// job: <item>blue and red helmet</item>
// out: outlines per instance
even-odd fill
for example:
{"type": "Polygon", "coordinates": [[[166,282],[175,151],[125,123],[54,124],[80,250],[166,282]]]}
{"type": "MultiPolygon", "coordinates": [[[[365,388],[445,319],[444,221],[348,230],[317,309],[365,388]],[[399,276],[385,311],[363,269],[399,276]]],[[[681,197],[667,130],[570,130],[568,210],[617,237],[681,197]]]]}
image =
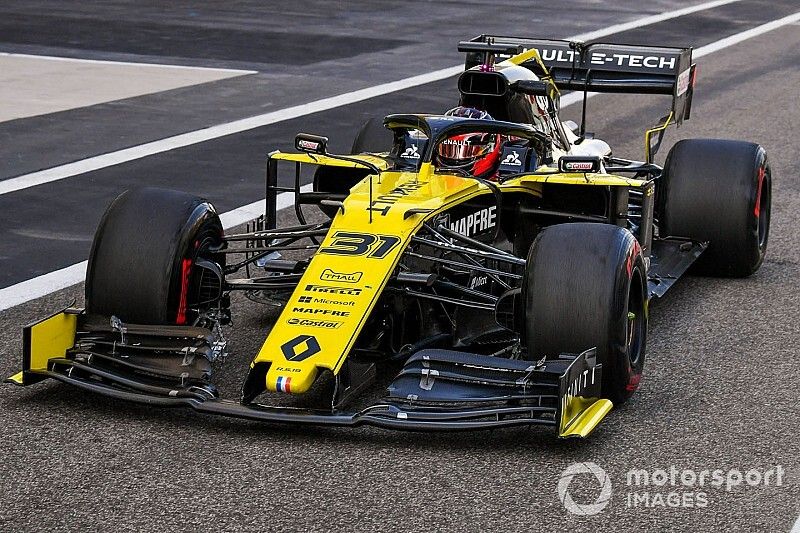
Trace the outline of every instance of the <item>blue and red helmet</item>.
{"type": "MultiPolygon", "coordinates": [[[[499,135],[478,132],[453,136],[441,141],[437,148],[437,160],[443,167],[460,169],[478,178],[486,179],[491,177],[496,171],[498,161],[499,163],[502,142],[499,135]]],[[[446,112],[445,115],[472,119],[494,120],[487,112],[475,108],[459,106],[446,112]]]]}
{"type": "Polygon", "coordinates": [[[488,112],[472,107],[459,106],[448,110],[445,114],[445,116],[453,116],[472,119],[479,119],[494,120],[488,112]]]}

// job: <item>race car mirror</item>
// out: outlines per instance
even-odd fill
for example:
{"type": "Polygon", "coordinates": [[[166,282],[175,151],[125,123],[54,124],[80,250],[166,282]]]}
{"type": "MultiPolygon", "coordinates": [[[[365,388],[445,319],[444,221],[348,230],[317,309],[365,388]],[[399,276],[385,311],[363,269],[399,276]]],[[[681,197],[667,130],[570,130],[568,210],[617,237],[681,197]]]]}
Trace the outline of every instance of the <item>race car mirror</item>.
{"type": "Polygon", "coordinates": [[[535,96],[548,96],[548,85],[544,82],[536,80],[521,80],[514,82],[510,87],[517,92],[535,96]]]}
{"type": "Polygon", "coordinates": [[[302,133],[298,133],[295,139],[295,148],[300,151],[322,155],[327,154],[327,148],[328,138],[326,137],[302,133]]]}
{"type": "Polygon", "coordinates": [[[566,173],[594,173],[601,172],[601,159],[597,156],[592,157],[586,156],[562,156],[559,160],[559,172],[566,173]]]}

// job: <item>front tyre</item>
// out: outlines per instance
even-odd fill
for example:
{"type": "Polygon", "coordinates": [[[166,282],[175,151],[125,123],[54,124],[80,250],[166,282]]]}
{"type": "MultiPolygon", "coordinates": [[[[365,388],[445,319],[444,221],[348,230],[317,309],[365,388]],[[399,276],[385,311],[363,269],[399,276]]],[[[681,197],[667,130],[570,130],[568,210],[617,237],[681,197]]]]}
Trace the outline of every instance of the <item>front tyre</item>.
{"type": "Polygon", "coordinates": [[[183,192],[152,188],[124,191],[113,201],[104,214],[96,232],[88,262],[85,290],[87,312],[107,316],[115,315],[124,322],[143,324],[194,324],[206,310],[221,306],[224,256],[221,252],[223,229],[214,207],[205,200],[183,192]]]}
{"type": "Polygon", "coordinates": [[[537,236],[529,251],[523,285],[525,316],[524,334],[529,358],[556,357],[561,353],[579,353],[596,346],[598,360],[602,365],[602,395],[616,404],[624,403],[638,388],[644,363],[648,320],[646,270],[639,243],[628,230],[615,226],[591,223],[569,223],[548,227],[537,236]]]}

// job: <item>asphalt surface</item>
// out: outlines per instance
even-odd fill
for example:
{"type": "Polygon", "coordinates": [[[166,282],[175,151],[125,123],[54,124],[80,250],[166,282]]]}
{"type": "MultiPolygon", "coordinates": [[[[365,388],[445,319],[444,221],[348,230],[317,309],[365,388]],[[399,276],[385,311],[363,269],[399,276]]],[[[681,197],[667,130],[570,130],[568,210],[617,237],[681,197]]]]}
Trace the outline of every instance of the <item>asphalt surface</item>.
{"type": "MultiPolygon", "coordinates": [[[[633,401],[613,412],[587,441],[558,441],[544,429],[449,434],[400,433],[371,429],[348,430],[284,427],[206,417],[179,410],[162,411],[89,395],[49,382],[28,389],[0,388],[0,529],[239,530],[694,530],[789,531],[800,512],[797,386],[798,370],[800,248],[795,230],[800,203],[795,143],[800,81],[800,25],[790,25],[697,60],[701,68],[691,121],[668,133],[660,160],[677,139],[694,137],[738,138],[761,143],[769,153],[774,175],[772,225],[767,259],[758,274],[742,281],[687,277],[652,308],[645,378],[633,401]],[[782,486],[694,487],[631,487],[625,483],[628,470],[767,470],[782,466],[782,486]],[[573,463],[592,461],[607,471],[613,487],[610,505],[596,516],[575,516],[563,508],[556,489],[563,470],[573,463]],[[630,496],[644,496],[705,493],[707,507],[629,506],[630,496]]],[[[620,2],[593,4],[566,3],[557,14],[514,4],[408,3],[402,13],[390,2],[338,6],[324,18],[325,3],[301,2],[295,18],[277,14],[274,21],[251,3],[231,3],[227,11],[206,6],[187,22],[181,3],[158,12],[121,3],[100,7],[6,1],[0,10],[37,34],[0,32],[0,50],[57,55],[199,65],[212,51],[156,54],[148,43],[125,45],[125,36],[91,39],[92,25],[124,15],[132,40],[143,39],[142,26],[161,38],[176,25],[256,32],[261,20],[266,34],[303,32],[345,38],[356,28],[370,28],[358,37],[394,43],[365,53],[356,46],[348,59],[325,57],[317,63],[294,62],[279,81],[281,57],[256,65],[241,41],[215,53],[207,66],[256,69],[259,74],[0,124],[4,178],[196,128],[455,64],[455,41],[485,31],[531,35],[541,19],[549,23],[542,36],[566,36],[674,8],[679,2],[659,2],[635,9],[620,2]],[[55,18],[82,19],[81,44],[59,47],[45,30],[55,18]],[[394,54],[404,60],[395,73],[376,68],[394,54]],[[281,95],[265,104],[257,95],[268,86],[281,95]],[[288,90],[298,79],[310,92],[288,90]]],[[[224,211],[260,198],[265,152],[289,145],[297,130],[329,134],[338,148],[347,147],[357,126],[373,113],[444,110],[455,100],[452,79],[154,156],[0,197],[0,288],[85,259],[94,226],[108,201],[130,184],[163,184],[209,196],[224,211]]],[[[795,3],[745,1],[610,37],[613,41],[701,46],[797,10],[795,3]]],[[[602,95],[588,101],[589,130],[609,141],[618,155],[640,156],[643,128],[654,123],[667,104],[658,98],[602,95]]],[[[247,365],[269,329],[274,313],[237,297],[229,358],[216,372],[222,393],[235,398],[247,365]]],[[[0,313],[0,373],[15,373],[21,357],[21,326],[82,297],[82,284],[0,313]]],[[[576,501],[592,502],[599,488],[586,474],[569,485],[576,501]]],[[[563,118],[578,119],[579,105],[565,109],[563,118]]]]}

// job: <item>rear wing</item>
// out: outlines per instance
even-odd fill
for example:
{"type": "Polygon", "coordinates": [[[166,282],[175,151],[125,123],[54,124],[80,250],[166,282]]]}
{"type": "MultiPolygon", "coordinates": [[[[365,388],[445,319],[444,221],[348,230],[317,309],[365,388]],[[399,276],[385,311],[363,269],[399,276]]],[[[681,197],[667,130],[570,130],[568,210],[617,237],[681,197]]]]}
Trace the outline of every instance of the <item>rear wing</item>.
{"type": "Polygon", "coordinates": [[[466,69],[485,63],[492,64],[494,59],[489,59],[490,53],[502,60],[535,48],[548,72],[544,72],[540,63],[533,57],[518,63],[541,77],[549,75],[559,89],[615,93],[658,94],[673,95],[671,120],[679,124],[690,117],[691,106],[696,67],[692,63],[692,48],[682,48],[596,43],[585,43],[554,40],[484,35],[459,43],[459,51],[467,52],[466,69]]]}

